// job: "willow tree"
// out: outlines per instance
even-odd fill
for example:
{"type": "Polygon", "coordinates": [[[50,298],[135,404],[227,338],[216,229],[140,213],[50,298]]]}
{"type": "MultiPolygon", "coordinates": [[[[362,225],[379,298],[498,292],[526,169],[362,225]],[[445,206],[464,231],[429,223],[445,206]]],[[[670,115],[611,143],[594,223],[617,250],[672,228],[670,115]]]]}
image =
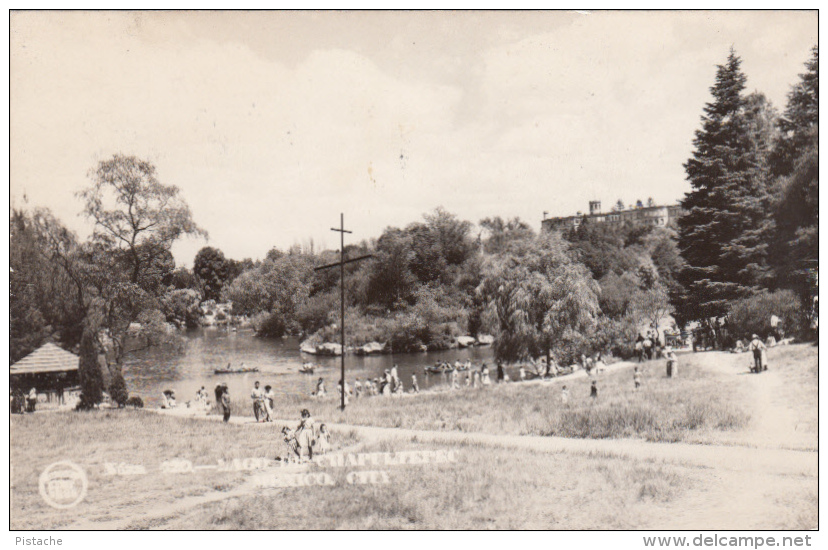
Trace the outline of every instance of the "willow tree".
{"type": "Polygon", "coordinates": [[[546,233],[533,240],[521,241],[503,254],[490,258],[480,290],[487,304],[487,318],[489,326],[495,334],[495,355],[498,360],[513,361],[546,355],[548,362],[553,352],[559,360],[571,359],[586,345],[588,336],[594,330],[599,312],[598,297],[599,287],[583,265],[572,260],[563,241],[555,234],[546,233]]]}

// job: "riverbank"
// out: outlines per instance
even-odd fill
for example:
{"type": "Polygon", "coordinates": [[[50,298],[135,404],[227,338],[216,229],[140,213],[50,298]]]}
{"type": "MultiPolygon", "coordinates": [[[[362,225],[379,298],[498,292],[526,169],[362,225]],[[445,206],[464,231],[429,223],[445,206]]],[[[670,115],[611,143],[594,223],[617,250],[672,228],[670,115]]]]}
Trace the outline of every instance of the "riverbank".
{"type": "MultiPolygon", "coordinates": [[[[348,424],[412,429],[457,431],[520,435],[548,435],[583,438],[613,438],[636,437],[651,441],[701,440],[714,437],[717,432],[739,430],[749,424],[751,411],[734,398],[740,391],[739,380],[731,376],[710,372],[702,366],[705,354],[686,354],[681,356],[678,376],[666,378],[665,360],[655,360],[640,364],[642,387],[636,391],[633,380],[634,363],[620,362],[595,375],[598,391],[598,398],[590,398],[591,379],[582,371],[545,381],[511,382],[484,387],[451,390],[443,385],[432,391],[398,397],[373,397],[351,398],[345,412],[339,411],[339,399],[335,389],[322,399],[306,395],[281,395],[273,405],[276,418],[297,418],[300,410],[307,408],[315,415],[348,424]],[[564,403],[561,396],[564,384],[569,392],[568,402],[564,403]]],[[[252,416],[251,402],[246,394],[233,398],[234,415],[252,416]]]]}

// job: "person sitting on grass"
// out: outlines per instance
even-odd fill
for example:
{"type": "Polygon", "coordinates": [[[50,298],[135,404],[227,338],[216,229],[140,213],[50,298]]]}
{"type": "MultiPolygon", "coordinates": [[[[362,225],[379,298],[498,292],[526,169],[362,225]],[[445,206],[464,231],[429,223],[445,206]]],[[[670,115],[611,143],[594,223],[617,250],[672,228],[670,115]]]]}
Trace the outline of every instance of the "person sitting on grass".
{"type": "Polygon", "coordinates": [[[633,375],[635,391],[639,391],[641,384],[641,376],[640,371],[638,366],[636,365],[634,368],[634,375],[633,375]]]}

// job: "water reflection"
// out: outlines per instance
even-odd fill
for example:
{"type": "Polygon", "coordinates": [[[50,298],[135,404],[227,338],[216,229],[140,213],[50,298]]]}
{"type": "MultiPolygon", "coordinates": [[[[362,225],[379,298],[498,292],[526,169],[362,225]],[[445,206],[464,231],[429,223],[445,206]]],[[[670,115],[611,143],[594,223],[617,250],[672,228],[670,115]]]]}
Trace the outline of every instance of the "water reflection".
{"type": "MultiPolygon", "coordinates": [[[[124,364],[124,375],[131,393],[141,396],[147,406],[158,406],[161,391],[171,389],[175,391],[179,404],[192,399],[199,388],[204,385],[211,395],[216,384],[226,381],[233,396],[247,396],[255,380],[259,380],[263,386],[272,385],[277,395],[296,394],[308,395],[313,391],[317,378],[324,377],[329,392],[334,391],[339,378],[340,358],[311,356],[299,353],[299,342],[296,338],[274,339],[257,338],[251,330],[231,331],[212,327],[188,331],[185,336],[186,345],[182,354],[162,347],[131,352],[124,364]],[[257,373],[215,375],[213,370],[229,365],[259,368],[257,373]],[[297,371],[304,361],[310,361],[320,366],[312,375],[301,374],[297,371]]],[[[438,361],[465,361],[468,357],[476,367],[483,362],[492,363],[492,347],[488,346],[426,353],[372,356],[363,357],[351,355],[346,356],[346,378],[351,385],[355,378],[377,377],[395,364],[406,389],[411,387],[411,375],[416,373],[421,390],[443,382],[440,375],[424,375],[423,368],[438,361]]]]}

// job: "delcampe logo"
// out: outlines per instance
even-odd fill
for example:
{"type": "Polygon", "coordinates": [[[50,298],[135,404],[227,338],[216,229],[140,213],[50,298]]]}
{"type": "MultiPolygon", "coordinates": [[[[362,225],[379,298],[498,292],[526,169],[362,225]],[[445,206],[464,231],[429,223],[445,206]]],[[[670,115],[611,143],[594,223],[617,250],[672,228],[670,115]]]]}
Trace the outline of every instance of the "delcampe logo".
{"type": "Polygon", "coordinates": [[[87,476],[81,467],[69,461],[60,461],[49,465],[39,477],[39,491],[46,503],[53,507],[62,509],[71,508],[80,503],[86,496],[88,485],[87,476]]]}

